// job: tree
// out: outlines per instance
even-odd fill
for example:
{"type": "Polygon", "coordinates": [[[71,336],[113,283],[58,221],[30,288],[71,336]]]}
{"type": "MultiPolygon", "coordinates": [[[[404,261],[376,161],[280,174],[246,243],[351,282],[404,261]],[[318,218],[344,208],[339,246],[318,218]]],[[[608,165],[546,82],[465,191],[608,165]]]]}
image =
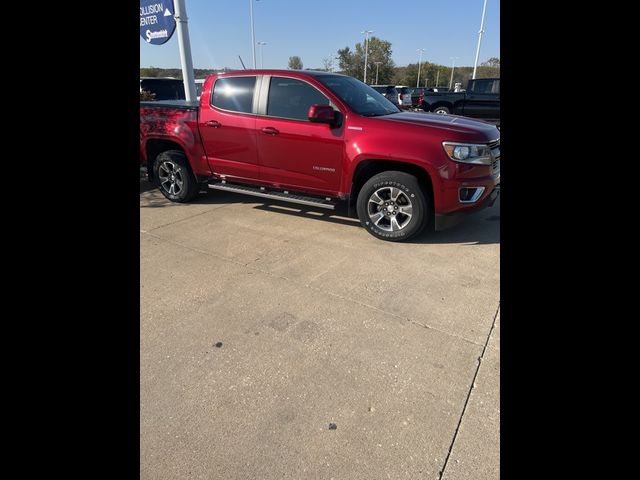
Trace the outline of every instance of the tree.
{"type": "MultiPolygon", "coordinates": [[[[378,70],[378,83],[382,84],[391,82],[394,72],[395,64],[391,58],[392,52],[391,43],[376,37],[371,37],[368,42],[369,53],[367,60],[367,83],[372,85],[375,81],[376,73],[376,62],[380,62],[378,70]]],[[[364,77],[364,65],[365,53],[363,43],[357,43],[353,52],[348,46],[342,49],[338,50],[339,63],[341,71],[345,74],[362,80],[364,77]]]]}
{"type": "Polygon", "coordinates": [[[333,70],[334,60],[333,62],[333,57],[325,57],[322,59],[323,69],[325,71],[329,71],[329,72],[333,70]]]}
{"type": "Polygon", "coordinates": [[[288,67],[289,69],[302,70],[303,68],[303,64],[301,58],[298,56],[292,56],[290,57],[289,58],[288,67]]]}
{"type": "Polygon", "coordinates": [[[491,57],[486,61],[481,64],[483,66],[498,68],[500,67],[500,59],[496,57],[491,57]]]}
{"type": "MultiPolygon", "coordinates": [[[[444,79],[443,75],[445,67],[427,62],[422,62],[420,69],[419,87],[434,87],[437,79],[439,82],[442,86],[444,79]],[[438,69],[441,71],[438,77],[438,69]]],[[[394,83],[398,85],[405,85],[409,87],[416,87],[416,83],[418,80],[418,63],[410,64],[405,67],[399,67],[395,69],[395,74],[393,78],[394,83]]]]}

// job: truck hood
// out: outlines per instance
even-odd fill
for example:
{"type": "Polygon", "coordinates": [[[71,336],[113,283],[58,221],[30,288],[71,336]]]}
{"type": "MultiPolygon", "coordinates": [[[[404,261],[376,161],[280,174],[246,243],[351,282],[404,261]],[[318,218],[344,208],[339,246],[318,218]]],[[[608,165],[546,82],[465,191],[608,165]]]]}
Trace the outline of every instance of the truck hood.
{"type": "Polygon", "coordinates": [[[493,124],[480,120],[454,115],[445,115],[429,113],[405,112],[377,117],[371,117],[371,119],[380,122],[390,122],[403,123],[441,129],[461,133],[477,134],[481,133],[493,138],[497,128],[493,124]]]}

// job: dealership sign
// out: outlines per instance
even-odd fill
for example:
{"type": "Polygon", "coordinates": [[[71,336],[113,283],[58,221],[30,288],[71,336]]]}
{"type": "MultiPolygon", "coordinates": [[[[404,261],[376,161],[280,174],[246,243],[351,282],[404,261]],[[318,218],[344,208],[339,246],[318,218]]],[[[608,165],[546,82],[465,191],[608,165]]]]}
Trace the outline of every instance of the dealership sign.
{"type": "Polygon", "coordinates": [[[170,38],[175,30],[176,24],[174,16],[173,0],[140,0],[140,34],[143,39],[151,44],[160,45],[166,43],[170,38]]]}

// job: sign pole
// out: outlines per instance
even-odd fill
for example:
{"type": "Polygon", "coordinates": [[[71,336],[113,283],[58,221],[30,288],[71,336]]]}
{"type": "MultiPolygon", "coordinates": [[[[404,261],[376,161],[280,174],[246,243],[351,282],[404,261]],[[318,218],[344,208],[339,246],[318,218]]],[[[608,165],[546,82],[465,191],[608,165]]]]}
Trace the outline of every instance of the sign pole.
{"type": "Polygon", "coordinates": [[[196,92],[189,35],[188,25],[188,21],[185,4],[185,0],[175,0],[175,18],[177,25],[177,31],[180,55],[186,99],[188,101],[196,100],[196,92]]]}

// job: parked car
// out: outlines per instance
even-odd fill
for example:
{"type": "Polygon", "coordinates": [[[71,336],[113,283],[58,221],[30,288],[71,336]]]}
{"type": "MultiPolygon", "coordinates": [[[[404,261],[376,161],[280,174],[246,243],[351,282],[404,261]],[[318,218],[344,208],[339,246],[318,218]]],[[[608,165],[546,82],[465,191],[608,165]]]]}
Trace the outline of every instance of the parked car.
{"type": "Polygon", "coordinates": [[[195,79],[195,85],[197,98],[199,101],[202,91],[202,89],[205,79],[195,79]]]}
{"type": "Polygon", "coordinates": [[[372,85],[371,87],[390,101],[395,105],[399,107],[400,106],[399,99],[399,93],[394,85],[372,85]]]}
{"type": "Polygon", "coordinates": [[[426,92],[423,97],[422,106],[423,110],[440,114],[452,114],[470,117],[475,117],[499,122],[500,118],[500,78],[482,78],[478,79],[469,80],[465,91],[457,92],[426,92]]]}
{"type": "Polygon", "coordinates": [[[395,87],[398,92],[398,102],[400,107],[404,109],[410,108],[412,107],[412,103],[411,99],[412,89],[406,86],[397,86],[395,87]]]}
{"type": "Polygon", "coordinates": [[[350,214],[354,207],[362,226],[376,238],[391,241],[407,240],[418,234],[432,221],[436,229],[442,229],[460,220],[466,214],[494,204],[500,190],[500,132],[494,125],[476,119],[402,111],[373,88],[352,77],[326,72],[286,70],[243,70],[210,75],[205,81],[200,102],[140,102],[140,143],[149,178],[171,202],[187,202],[195,198],[202,187],[332,210],[340,203],[345,203],[350,214]]]}
{"type": "Polygon", "coordinates": [[[184,90],[184,85],[182,80],[177,79],[170,77],[140,77],[140,91],[147,91],[155,94],[154,100],[183,100],[186,98],[184,90]]]}

